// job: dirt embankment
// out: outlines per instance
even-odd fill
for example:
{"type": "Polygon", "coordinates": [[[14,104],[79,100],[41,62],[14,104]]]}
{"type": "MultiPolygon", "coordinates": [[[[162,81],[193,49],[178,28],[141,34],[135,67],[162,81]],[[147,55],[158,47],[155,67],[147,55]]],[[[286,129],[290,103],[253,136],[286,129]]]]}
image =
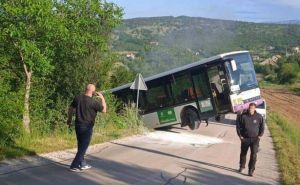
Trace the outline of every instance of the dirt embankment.
{"type": "Polygon", "coordinates": [[[284,116],[291,121],[298,124],[300,127],[300,96],[294,93],[287,90],[281,89],[273,89],[263,88],[262,91],[262,96],[266,99],[267,105],[267,107],[269,110],[277,112],[284,116]]]}

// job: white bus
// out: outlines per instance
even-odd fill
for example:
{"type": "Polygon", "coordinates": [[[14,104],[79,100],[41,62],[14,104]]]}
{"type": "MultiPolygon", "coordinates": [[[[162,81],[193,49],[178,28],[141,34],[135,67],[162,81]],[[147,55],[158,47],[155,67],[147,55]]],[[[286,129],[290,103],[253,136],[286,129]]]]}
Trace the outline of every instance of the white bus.
{"type": "MultiPolygon", "coordinates": [[[[191,130],[198,128],[201,121],[208,123],[208,119],[212,117],[220,118],[220,115],[230,112],[237,112],[246,109],[251,102],[255,102],[258,105],[263,102],[257,80],[252,59],[248,51],[237,51],[235,52],[225,53],[183,66],[146,78],[144,79],[149,90],[145,91],[140,91],[139,102],[139,113],[144,123],[149,127],[156,128],[168,126],[180,123],[182,127],[189,126],[191,130]]],[[[125,103],[132,103],[136,101],[136,90],[130,90],[131,83],[110,90],[114,95],[125,103]]]]}

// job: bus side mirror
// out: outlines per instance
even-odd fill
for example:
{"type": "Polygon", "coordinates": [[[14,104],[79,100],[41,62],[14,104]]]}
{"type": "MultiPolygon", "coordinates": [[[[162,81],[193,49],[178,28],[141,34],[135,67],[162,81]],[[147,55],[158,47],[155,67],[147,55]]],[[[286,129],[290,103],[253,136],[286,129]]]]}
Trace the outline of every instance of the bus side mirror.
{"type": "Polygon", "coordinates": [[[233,72],[234,71],[238,70],[237,69],[236,61],[234,60],[232,60],[230,61],[233,72]]]}

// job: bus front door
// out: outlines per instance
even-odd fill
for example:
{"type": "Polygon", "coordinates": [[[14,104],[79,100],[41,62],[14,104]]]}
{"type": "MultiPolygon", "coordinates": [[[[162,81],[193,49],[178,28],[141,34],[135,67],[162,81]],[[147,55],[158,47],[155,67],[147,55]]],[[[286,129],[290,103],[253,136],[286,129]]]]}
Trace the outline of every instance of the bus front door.
{"type": "Polygon", "coordinates": [[[220,64],[208,68],[207,71],[210,84],[210,87],[213,95],[214,101],[218,114],[222,114],[225,113],[230,112],[231,108],[229,96],[230,91],[229,88],[228,82],[225,75],[225,69],[223,65],[221,64],[220,64]]]}

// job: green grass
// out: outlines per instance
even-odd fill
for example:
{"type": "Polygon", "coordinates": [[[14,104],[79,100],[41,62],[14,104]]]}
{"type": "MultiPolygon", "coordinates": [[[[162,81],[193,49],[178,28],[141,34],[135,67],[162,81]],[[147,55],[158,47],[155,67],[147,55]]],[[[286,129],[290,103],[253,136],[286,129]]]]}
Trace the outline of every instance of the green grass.
{"type": "Polygon", "coordinates": [[[300,184],[300,131],[299,127],[297,127],[295,123],[290,122],[284,117],[274,112],[270,112],[269,115],[268,124],[273,140],[276,149],[276,153],[278,161],[282,179],[282,184],[289,185],[300,184]]]}
{"type": "Polygon", "coordinates": [[[264,80],[259,82],[259,86],[262,88],[280,89],[286,89],[291,91],[295,93],[300,95],[300,82],[296,81],[298,82],[291,84],[279,84],[266,81],[265,82],[264,80]]]}
{"type": "MultiPolygon", "coordinates": [[[[34,135],[29,135],[23,136],[17,139],[13,145],[0,146],[0,160],[7,158],[12,158],[21,157],[27,155],[32,155],[50,152],[72,148],[76,148],[76,138],[74,128],[70,131],[62,132],[56,132],[52,134],[42,136],[34,135]]],[[[111,126],[110,128],[106,128],[102,130],[95,128],[92,139],[91,144],[103,143],[104,142],[124,137],[140,133],[140,130],[136,128],[118,128],[111,126]]],[[[65,129],[68,130],[68,128],[65,129]]]]}
{"type": "MultiPolygon", "coordinates": [[[[75,148],[77,143],[76,140],[75,129],[73,128],[69,129],[66,124],[63,123],[50,132],[44,133],[39,129],[46,130],[43,128],[33,129],[31,134],[24,134],[15,140],[14,143],[5,145],[0,145],[0,160],[7,158],[13,158],[20,157],[28,155],[34,155],[38,154],[45,153],[67,149],[71,148],[75,148]]],[[[145,128],[140,120],[136,119],[135,110],[126,108],[123,114],[114,114],[116,113],[104,114],[97,117],[92,139],[91,144],[96,144],[105,142],[120,138],[137,134],[144,132],[145,128]]]]}

